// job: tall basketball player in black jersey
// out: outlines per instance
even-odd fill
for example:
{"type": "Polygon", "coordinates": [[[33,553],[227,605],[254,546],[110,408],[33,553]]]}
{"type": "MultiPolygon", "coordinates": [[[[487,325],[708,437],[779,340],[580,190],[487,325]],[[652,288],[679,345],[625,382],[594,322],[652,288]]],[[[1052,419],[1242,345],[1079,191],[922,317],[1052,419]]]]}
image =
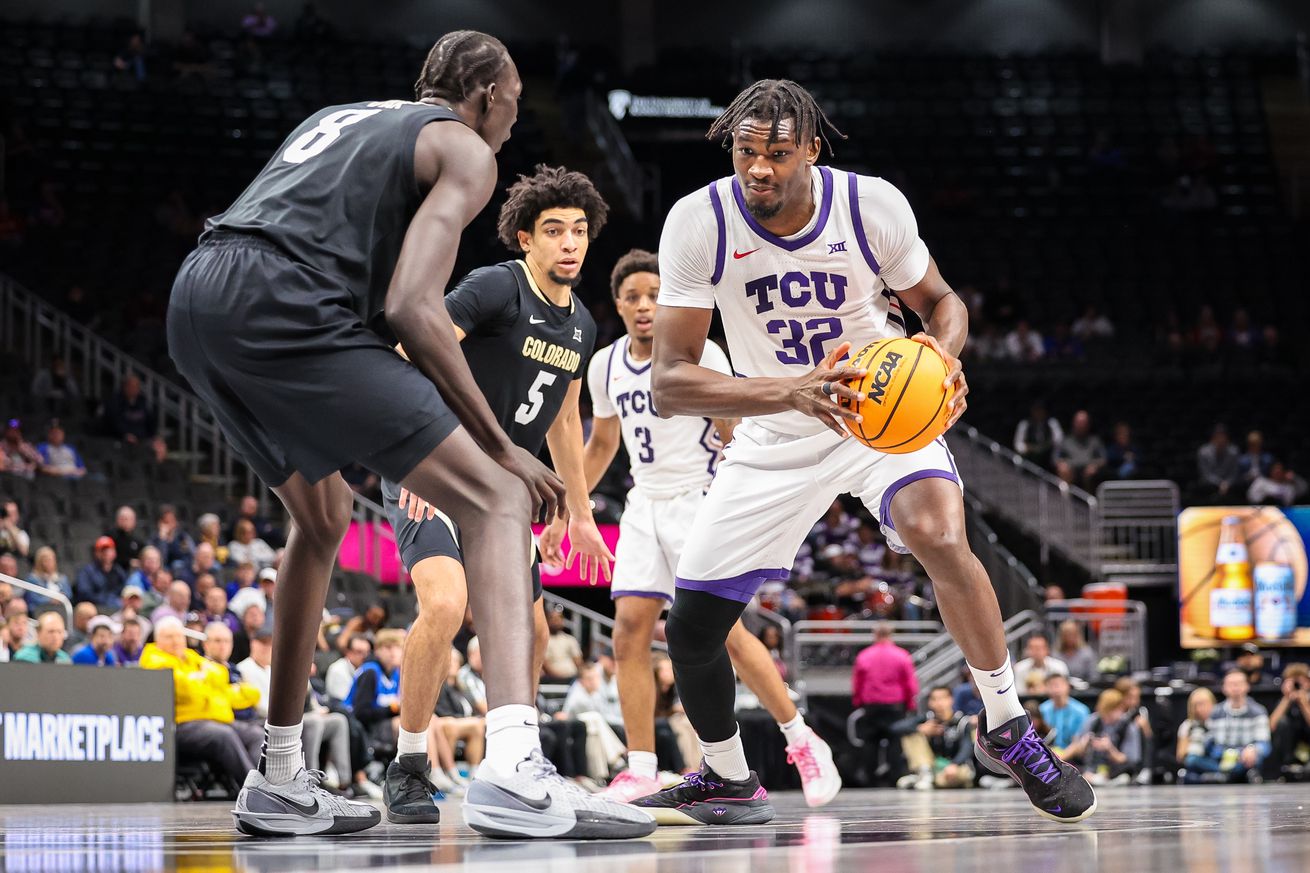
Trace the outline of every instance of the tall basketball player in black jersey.
{"type": "MultiPolygon", "coordinates": [[[[592,518],[585,475],[579,398],[582,378],[594,347],[596,328],[590,314],[574,294],[590,242],[602,229],[609,209],[585,174],[540,166],[532,177],[523,177],[510,188],[498,222],[500,241],[523,257],[472,271],[443,300],[478,384],[510,439],[533,454],[548,444],[554,465],[565,483],[572,555],[581,557],[583,575],[608,577],[612,556],[592,518]]],[[[461,555],[461,532],[439,506],[433,507],[398,484],[384,478],[381,488],[404,564],[412,576],[421,607],[406,644],[401,674],[400,730],[397,758],[388,767],[385,797],[389,821],[400,823],[434,823],[440,820],[429,781],[428,730],[442,678],[447,675],[452,641],[464,615],[468,591],[461,555]]],[[[535,601],[534,669],[540,670],[547,634],[538,567],[523,566],[520,573],[522,598],[535,601]]],[[[476,780],[465,807],[466,823],[484,833],[498,834],[499,798],[481,803],[476,780]]],[[[491,768],[517,763],[512,751],[508,761],[486,761],[491,768]]],[[[488,723],[489,736],[503,727],[488,723]]],[[[532,718],[533,712],[524,707],[522,716],[532,718]]]]}
{"type": "MultiPolygon", "coordinates": [[[[327,107],[300,124],[229,210],[209,221],[198,248],[183,264],[173,288],[167,323],[170,351],[183,375],[214,412],[226,436],[286,506],[292,520],[280,583],[265,751],[237,800],[234,818],[244,833],[272,835],[348,833],[379,822],[377,810],[328,795],[304,766],[300,734],[304,694],[331,568],[349,523],[352,495],[338,470],[355,461],[445,508],[466,533],[472,606],[479,613],[490,707],[533,703],[531,606],[517,591],[531,552],[525,530],[538,506],[555,515],[564,489],[558,478],[506,436],[472,377],[441,301],[463,227],[484,207],[496,183],[496,156],[516,120],[522,81],[503,44],[486,34],[459,30],[436,42],[416,83],[416,102],[394,100],[327,107]],[[411,356],[407,364],[365,321],[379,310],[411,356]]],[[[534,750],[513,773],[494,776],[521,809],[514,823],[556,821],[572,808],[567,789],[534,750]]]]}

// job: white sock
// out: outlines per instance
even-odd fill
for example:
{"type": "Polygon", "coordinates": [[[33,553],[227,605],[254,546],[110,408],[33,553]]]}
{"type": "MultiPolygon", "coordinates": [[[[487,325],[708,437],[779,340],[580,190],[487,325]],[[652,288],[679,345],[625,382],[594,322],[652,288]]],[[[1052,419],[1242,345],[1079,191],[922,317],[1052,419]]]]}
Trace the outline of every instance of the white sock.
{"type": "Polygon", "coordinates": [[[650,779],[656,779],[658,775],[658,758],[654,752],[638,751],[629,751],[628,756],[628,769],[636,775],[650,779]]]}
{"type": "Polygon", "coordinates": [[[304,759],[302,741],[302,722],[289,726],[276,726],[267,722],[264,733],[264,745],[262,759],[262,770],[266,779],[273,784],[282,784],[290,781],[304,765],[304,759]]]}
{"type": "Polygon", "coordinates": [[[401,728],[399,732],[397,758],[403,755],[420,753],[426,756],[427,752],[427,735],[426,731],[414,732],[401,728]]]}
{"type": "Polygon", "coordinates": [[[811,733],[809,726],[805,723],[803,716],[798,712],[796,716],[788,722],[784,723],[779,722],[779,727],[786,739],[788,745],[795,745],[799,742],[807,738],[811,733]]]}
{"type": "Polygon", "coordinates": [[[982,669],[969,665],[969,669],[976,683],[985,709],[988,728],[992,730],[1013,719],[1026,714],[1020,702],[1010,658],[1008,654],[1003,665],[997,669],[982,669]]]}
{"type": "Polygon", "coordinates": [[[538,712],[534,706],[512,704],[498,707],[489,711],[486,717],[486,751],[483,765],[499,775],[508,776],[514,773],[518,764],[535,751],[540,751],[539,722],[538,712]]]}
{"type": "Polygon", "coordinates": [[[700,742],[705,762],[718,776],[731,781],[739,781],[749,778],[750,772],[745,757],[739,728],[729,740],[717,742],[700,742]]]}

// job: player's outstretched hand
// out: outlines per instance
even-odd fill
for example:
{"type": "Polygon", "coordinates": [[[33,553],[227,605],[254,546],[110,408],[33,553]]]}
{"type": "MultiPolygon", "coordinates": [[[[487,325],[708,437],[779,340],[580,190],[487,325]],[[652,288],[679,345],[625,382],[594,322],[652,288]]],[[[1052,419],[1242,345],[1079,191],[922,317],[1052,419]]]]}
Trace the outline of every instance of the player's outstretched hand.
{"type": "Polygon", "coordinates": [[[560,569],[565,566],[565,558],[562,551],[562,542],[567,531],[568,526],[564,519],[556,517],[542,532],[538,540],[538,549],[542,563],[553,568],[560,569]]]}
{"type": "Polygon", "coordinates": [[[846,383],[863,376],[868,372],[864,369],[837,364],[849,354],[851,343],[843,342],[829,353],[818,367],[805,376],[796,379],[791,395],[792,408],[818,419],[843,438],[851,435],[841,420],[860,421],[861,417],[854,408],[848,409],[840,406],[832,399],[839,395],[855,404],[864,401],[864,394],[851,389],[846,383]]]}
{"type": "Polygon", "coordinates": [[[565,490],[563,482],[554,472],[539,461],[535,456],[518,446],[511,445],[507,454],[494,458],[499,464],[522,481],[528,489],[532,504],[533,517],[548,524],[563,512],[565,490]]]}
{"type": "Polygon", "coordinates": [[[398,505],[411,521],[421,522],[425,520],[430,520],[436,516],[437,510],[429,503],[407,489],[402,488],[399,496],[398,505]]]}
{"type": "Polygon", "coordinates": [[[967,408],[966,396],[970,391],[963,373],[960,359],[946,352],[933,336],[920,332],[910,339],[928,346],[941,355],[947,366],[948,373],[942,387],[947,388],[954,385],[955,391],[947,405],[951,412],[946,424],[947,431],[958,421],[967,408]]]}
{"type": "Polygon", "coordinates": [[[615,558],[604,541],[593,519],[580,520],[572,517],[568,524],[570,551],[565,567],[571,568],[575,558],[580,558],[579,569],[579,576],[591,585],[595,585],[602,572],[606,582],[611,581],[611,566],[615,558]]]}

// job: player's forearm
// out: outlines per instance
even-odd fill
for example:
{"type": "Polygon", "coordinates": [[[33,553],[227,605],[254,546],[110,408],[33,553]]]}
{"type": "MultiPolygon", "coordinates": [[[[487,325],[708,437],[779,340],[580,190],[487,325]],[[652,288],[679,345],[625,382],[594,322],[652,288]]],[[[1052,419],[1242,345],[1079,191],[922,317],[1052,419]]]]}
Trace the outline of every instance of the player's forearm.
{"type": "Polygon", "coordinates": [[[953,356],[958,357],[964,347],[968,332],[968,309],[960,298],[953,293],[948,294],[937,301],[932,310],[923,319],[927,333],[935,337],[940,345],[953,356]]]}
{"type": "Polygon", "coordinates": [[[661,364],[657,357],[652,374],[652,388],[655,404],[660,416],[666,418],[675,415],[689,415],[717,418],[738,418],[783,412],[793,408],[791,398],[796,381],[789,378],[757,377],[741,379],[683,361],[661,364]]]}
{"type": "Polygon", "coordinates": [[[570,516],[578,520],[587,520],[592,518],[587,477],[584,464],[583,438],[580,418],[575,408],[559,416],[547,432],[547,442],[556,471],[565,485],[565,504],[570,516]]]}

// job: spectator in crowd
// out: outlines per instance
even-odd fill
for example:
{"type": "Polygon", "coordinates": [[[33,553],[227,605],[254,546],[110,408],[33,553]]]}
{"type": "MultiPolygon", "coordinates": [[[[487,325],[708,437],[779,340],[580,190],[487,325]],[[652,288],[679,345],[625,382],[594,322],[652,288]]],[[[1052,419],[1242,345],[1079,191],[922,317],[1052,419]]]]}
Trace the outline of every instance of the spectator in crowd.
{"type": "Polygon", "coordinates": [[[1237,458],[1237,465],[1241,481],[1249,484],[1259,477],[1268,474],[1273,462],[1272,455],[1264,449],[1263,433],[1259,430],[1250,430],[1246,437],[1246,450],[1237,458]]]}
{"type": "Polygon", "coordinates": [[[1048,604],[1065,601],[1066,595],[1062,587],[1056,584],[1046,585],[1044,592],[1044,602],[1048,604]]]}
{"type": "Polygon", "coordinates": [[[0,662],[7,662],[12,660],[17,653],[29,644],[29,633],[28,614],[24,602],[20,599],[10,600],[5,610],[5,622],[0,637],[0,662]],[[21,609],[12,604],[22,604],[21,609]]]}
{"type": "Polygon", "coordinates": [[[36,448],[23,437],[21,420],[11,419],[7,424],[0,449],[0,460],[3,460],[3,472],[25,479],[32,479],[40,465],[41,460],[36,448]]]}
{"type": "Polygon", "coordinates": [[[550,634],[546,647],[543,671],[546,678],[557,681],[575,679],[583,663],[581,646],[577,640],[565,630],[565,620],[562,611],[550,608],[547,612],[547,622],[550,634]]]}
{"type": "Polygon", "coordinates": [[[1077,765],[1091,784],[1130,784],[1142,761],[1142,744],[1140,730],[1129,712],[1122,693],[1115,689],[1106,689],[1098,698],[1096,709],[1076,738],[1065,748],[1064,759],[1077,765]]]}
{"type": "Polygon", "coordinates": [[[1245,775],[1248,781],[1261,782],[1260,766],[1271,750],[1270,716],[1263,706],[1248,697],[1250,686],[1246,674],[1239,670],[1231,670],[1224,677],[1222,687],[1225,700],[1216,707],[1206,725],[1211,738],[1204,760],[1190,762],[1189,771],[1220,773],[1231,781],[1245,775]]]}
{"type": "Polygon", "coordinates": [[[1025,658],[1013,665],[1014,679],[1020,695],[1039,693],[1044,686],[1045,677],[1053,673],[1058,673],[1065,676],[1069,675],[1068,665],[1063,661],[1050,655],[1049,641],[1041,633],[1030,636],[1025,645],[1025,658]]]}
{"type": "Polygon", "coordinates": [[[249,521],[254,527],[255,536],[273,546],[281,545],[283,540],[278,530],[269,519],[259,514],[258,507],[258,499],[252,495],[246,495],[241,499],[237,513],[228,529],[228,540],[238,539],[238,525],[243,520],[249,521]]]}
{"type": "Polygon", "coordinates": [[[216,623],[223,624],[234,636],[241,628],[241,623],[237,616],[228,609],[228,599],[224,589],[216,585],[205,593],[203,617],[206,625],[216,623]]]}
{"type": "Polygon", "coordinates": [[[208,544],[211,548],[214,559],[219,566],[226,566],[230,563],[226,544],[220,541],[221,525],[219,517],[212,513],[205,513],[196,520],[196,529],[198,533],[197,554],[200,550],[202,544],[208,544]]]}
{"type": "Polygon", "coordinates": [[[239,663],[250,656],[251,643],[260,630],[265,627],[266,613],[260,596],[256,593],[251,597],[238,597],[232,604],[232,610],[241,617],[241,629],[234,634],[234,646],[233,659],[239,663]]]}
{"type": "Polygon", "coordinates": [[[352,638],[344,656],[335,661],[328,667],[325,677],[325,686],[329,698],[336,701],[344,701],[349,695],[358,669],[372,655],[372,644],[367,636],[357,635],[352,638]]]}
{"type": "MultiPolygon", "coordinates": [[[[323,771],[326,775],[324,785],[340,792],[346,790],[352,784],[351,729],[350,718],[344,713],[331,710],[310,683],[307,687],[306,708],[303,717],[302,743],[307,767],[323,771]]],[[[362,773],[357,778],[364,778],[362,773]]]]}
{"type": "Polygon", "coordinates": [[[384,602],[378,601],[373,604],[361,615],[354,616],[346,622],[337,639],[337,648],[344,653],[348,650],[351,639],[358,634],[372,634],[375,639],[378,632],[383,629],[389,616],[389,612],[384,602]]]}
{"type": "Polygon", "coordinates": [[[273,633],[270,628],[260,627],[249,639],[250,654],[236,665],[242,680],[259,691],[259,699],[254,705],[255,714],[260,718],[266,719],[268,714],[268,702],[271,679],[272,639],[273,633]]]}
{"type": "Polygon", "coordinates": [[[1268,474],[1259,476],[1252,481],[1247,492],[1247,499],[1251,504],[1288,506],[1294,505],[1307,490],[1306,481],[1284,465],[1282,461],[1273,461],[1268,474]]]}
{"type": "Polygon", "coordinates": [[[222,583],[222,569],[217,562],[213,545],[203,540],[194,545],[194,550],[189,562],[184,562],[180,568],[177,564],[172,565],[176,577],[194,585],[201,575],[212,575],[218,583],[222,583]]]}
{"type": "Polygon", "coordinates": [[[141,619],[134,615],[128,615],[118,622],[120,629],[118,640],[115,644],[113,651],[116,658],[120,663],[126,666],[136,665],[140,660],[143,653],[143,644],[146,634],[141,619]]]}
{"type": "Polygon", "coordinates": [[[245,14],[241,20],[241,29],[246,35],[259,39],[266,39],[273,36],[277,29],[277,21],[266,9],[262,2],[256,2],[251,11],[245,14]]]}
{"type": "Polygon", "coordinates": [[[900,742],[911,772],[897,782],[897,787],[924,790],[935,788],[969,788],[974,782],[974,744],[972,719],[954,709],[952,690],[945,686],[937,686],[930,690],[927,702],[928,712],[900,742]]]}
{"type": "Polygon", "coordinates": [[[758,637],[768,651],[778,672],[785,682],[788,678],[788,673],[786,657],[784,651],[785,641],[780,627],[772,624],[767,624],[758,632],[758,637]]]}
{"type": "Polygon", "coordinates": [[[16,594],[13,586],[2,578],[0,578],[0,615],[5,607],[15,596],[21,596],[16,594]]]}
{"type": "Polygon", "coordinates": [[[116,562],[117,551],[113,538],[101,535],[94,544],[94,560],[79,571],[74,587],[75,596],[78,601],[89,601],[102,607],[116,608],[121,605],[121,592],[126,582],[126,571],[116,562]]]}
{"type": "Polygon", "coordinates": [[[250,589],[259,594],[256,586],[257,578],[257,569],[254,563],[246,561],[237,564],[232,573],[231,581],[227,584],[226,589],[230,601],[235,601],[242,590],[250,589]]]}
{"type": "Polygon", "coordinates": [[[585,727],[583,745],[587,777],[598,780],[607,779],[612,771],[622,766],[627,749],[616,732],[623,730],[622,717],[617,698],[607,696],[601,670],[595,662],[585,662],[571,685],[561,709],[555,713],[556,721],[579,720],[585,727]]]}
{"type": "Polygon", "coordinates": [[[71,660],[75,664],[82,665],[115,667],[120,665],[113,651],[115,633],[112,620],[106,616],[96,616],[89,621],[88,628],[90,635],[89,640],[73,652],[71,660]]]}
{"type": "Polygon", "coordinates": [[[71,411],[81,398],[80,391],[75,381],[68,372],[66,360],[58,353],[51,357],[48,366],[40,370],[34,375],[30,388],[31,394],[34,399],[45,401],[47,408],[52,411],[71,411]]]}
{"type": "Polygon", "coordinates": [[[1243,672],[1247,679],[1249,687],[1256,687],[1266,684],[1273,684],[1277,681],[1270,673],[1266,672],[1264,655],[1258,644],[1251,642],[1243,644],[1231,669],[1235,669],[1243,672]]]}
{"type": "Polygon", "coordinates": [[[147,77],[146,48],[144,35],[140,32],[134,32],[129,37],[124,49],[113,58],[113,65],[115,69],[130,76],[138,82],[144,82],[147,77]]]}
{"type": "Polygon", "coordinates": [[[141,612],[153,620],[155,611],[165,605],[168,601],[169,590],[175,580],[168,569],[160,567],[149,575],[150,587],[146,588],[144,594],[145,599],[141,612]]]}
{"type": "Polygon", "coordinates": [[[111,435],[130,445],[139,445],[150,449],[158,462],[166,456],[166,448],[163,441],[157,434],[158,421],[155,412],[143,394],[139,377],[133,374],[125,378],[120,388],[107,402],[105,407],[106,427],[111,435]]]}
{"type": "Polygon", "coordinates": [[[1063,322],[1056,322],[1046,337],[1044,343],[1046,359],[1054,361],[1081,361],[1086,359],[1086,348],[1081,338],[1072,335],[1069,326],[1063,322]]]}
{"type": "MultiPolygon", "coordinates": [[[[34,557],[32,570],[26,581],[46,591],[59,594],[71,602],[73,598],[73,592],[67,576],[59,571],[55,550],[47,545],[38,548],[34,557]]],[[[24,591],[24,597],[31,611],[37,612],[47,608],[63,606],[57,600],[47,595],[31,591],[24,591]]]]}
{"type": "Polygon", "coordinates": [[[152,626],[151,622],[145,616],[146,609],[144,592],[140,586],[130,584],[123,587],[121,594],[122,607],[111,615],[116,624],[122,624],[129,617],[134,617],[138,619],[145,637],[149,637],[152,626]]]}
{"type": "Polygon", "coordinates": [[[888,740],[887,764],[893,781],[900,776],[904,767],[899,738],[893,725],[915,710],[919,687],[911,655],[893,642],[891,625],[879,622],[874,631],[875,642],[857,655],[852,672],[852,706],[866,710],[861,725],[869,755],[876,756],[882,739],[888,740]]]}
{"type": "Polygon", "coordinates": [[[140,553],[145,544],[136,536],[137,517],[135,511],[131,506],[123,505],[116,510],[114,527],[108,534],[113,540],[116,552],[116,561],[125,571],[129,571],[139,563],[140,553]]]}
{"type": "Polygon", "coordinates": [[[400,666],[405,635],[403,630],[386,628],[376,635],[375,657],[362,665],[356,675],[354,684],[346,701],[354,716],[363,724],[376,745],[395,747],[399,726],[400,666]]]}
{"type": "Polygon", "coordinates": [[[1115,331],[1114,325],[1107,316],[1099,312],[1096,306],[1089,304],[1079,318],[1075,319],[1071,327],[1072,335],[1086,342],[1090,342],[1098,340],[1108,340],[1113,338],[1115,331]]]}
{"type": "Polygon", "coordinates": [[[1184,782],[1193,783],[1204,781],[1207,774],[1215,774],[1208,755],[1210,737],[1207,725],[1216,704],[1214,695],[1208,688],[1200,687],[1192,690],[1187,703],[1187,717],[1178,728],[1176,742],[1176,757],[1183,770],[1184,782]]]}
{"type": "MultiPolygon", "coordinates": [[[[185,582],[177,581],[171,581],[168,586],[165,603],[157,607],[150,615],[152,621],[157,625],[162,618],[169,616],[176,617],[185,624],[187,615],[190,611],[191,597],[191,591],[185,582]]],[[[167,570],[161,569],[157,575],[161,577],[171,577],[167,570]]]]}
{"type": "Polygon", "coordinates": [[[218,586],[212,573],[202,573],[190,584],[192,591],[192,607],[198,611],[203,611],[205,607],[205,599],[209,591],[218,586]]]}
{"type": "Polygon", "coordinates": [[[13,500],[5,500],[0,508],[0,554],[8,554],[24,557],[28,557],[30,546],[30,536],[22,525],[21,513],[18,503],[13,500]]]}
{"type": "Polygon", "coordinates": [[[483,664],[480,654],[480,642],[477,637],[472,637],[466,647],[467,661],[457,674],[457,683],[460,690],[471,702],[477,715],[484,716],[488,710],[486,688],[482,673],[483,664]]]}
{"type": "Polygon", "coordinates": [[[271,625],[274,620],[274,602],[278,570],[270,566],[259,571],[258,578],[258,589],[264,597],[266,604],[266,623],[271,625]]]}
{"type": "Polygon", "coordinates": [[[1005,338],[1005,354],[1008,359],[1020,362],[1033,362],[1041,360],[1045,353],[1045,347],[1042,336],[1032,329],[1028,321],[1021,318],[1005,338]]]}
{"type": "Polygon", "coordinates": [[[73,614],[73,626],[69,631],[68,638],[65,643],[65,650],[71,652],[89,640],[90,634],[89,626],[90,620],[99,614],[95,604],[88,602],[80,602],[75,604],[73,614]]]}
{"type": "Polygon", "coordinates": [[[187,647],[182,623],[171,617],[160,622],[155,631],[155,642],[146,646],[141,658],[142,669],[171,670],[173,677],[177,751],[181,758],[193,758],[206,761],[235,785],[240,785],[253,767],[263,740],[263,727],[259,722],[235,720],[234,710],[252,706],[257,699],[257,690],[245,684],[233,684],[226,666],[207,659],[187,647]]]}
{"type": "Polygon", "coordinates": [[[1106,450],[1101,438],[1092,432],[1090,414],[1085,410],[1079,410],[1073,417],[1070,433],[1066,434],[1054,451],[1055,470],[1061,479],[1089,491],[1093,490],[1106,462],[1106,450]]]}
{"type": "Polygon", "coordinates": [[[1197,456],[1198,475],[1201,481],[1201,495],[1203,499],[1218,500],[1228,500],[1230,492],[1236,484],[1240,482],[1241,476],[1236,449],[1230,444],[1226,426],[1220,422],[1214,426],[1210,440],[1198,449],[1197,456]]]}
{"type": "Polygon", "coordinates": [[[1123,695],[1125,710],[1136,726],[1141,736],[1142,755],[1141,760],[1146,765],[1137,773],[1136,780],[1139,784],[1151,784],[1151,770],[1150,763],[1154,758],[1154,747],[1155,733],[1151,724],[1149,711],[1143,704],[1140,684],[1131,678],[1126,676],[1117,680],[1113,687],[1123,695]]]}
{"type": "Polygon", "coordinates": [[[40,472],[44,475],[67,479],[79,479],[85,476],[87,472],[85,464],[80,454],[75,447],[66,442],[64,430],[58,420],[52,420],[47,429],[46,440],[37,446],[37,452],[40,458],[40,472]]]}
{"type": "Polygon", "coordinates": [[[1268,770],[1274,778],[1280,777],[1286,768],[1297,765],[1296,751],[1299,744],[1310,744],[1310,667],[1303,663],[1290,663],[1284,668],[1281,688],[1282,696],[1270,716],[1272,739],[1268,770]]]}
{"type": "Polygon", "coordinates": [[[1016,428],[1014,436],[1014,450],[1026,460],[1041,467],[1049,467],[1052,461],[1055,449],[1063,439],[1063,430],[1056,419],[1048,415],[1044,403],[1039,400],[1031,405],[1028,418],[1020,421],[1016,428]]]}
{"type": "Polygon", "coordinates": [[[856,533],[860,522],[846,511],[840,499],[835,499],[823,517],[815,524],[807,538],[811,541],[814,551],[818,552],[830,545],[845,546],[856,533]]]}
{"type": "Polygon", "coordinates": [[[582,713],[591,712],[598,713],[607,723],[623,727],[622,714],[617,698],[608,694],[600,666],[593,662],[586,662],[580,671],[578,677],[570,687],[560,711],[570,716],[576,717],[582,713]]]}
{"type": "Polygon", "coordinates": [[[14,662],[70,664],[72,660],[63,647],[67,634],[65,620],[61,613],[52,611],[42,614],[38,619],[36,641],[21,648],[11,657],[14,662]]]}
{"type": "Polygon", "coordinates": [[[984,707],[971,673],[964,667],[961,672],[960,682],[952,689],[954,709],[971,716],[977,715],[984,707]]]}
{"type": "Polygon", "coordinates": [[[1094,682],[1099,674],[1097,667],[1097,655],[1090,645],[1084,640],[1082,629],[1078,623],[1072,620],[1066,620],[1060,624],[1058,631],[1059,635],[1056,656],[1064,662],[1068,670],[1068,675],[1089,682],[1094,682]]]}
{"type": "MultiPolygon", "coordinates": [[[[447,678],[442,686],[435,710],[433,726],[440,734],[440,743],[435,736],[429,752],[440,752],[443,748],[453,750],[461,740],[465,743],[465,760],[472,768],[482,761],[485,745],[485,718],[479,714],[477,707],[460,688],[459,676],[463,660],[453,648],[447,678]]],[[[433,763],[433,775],[444,775],[453,788],[463,781],[454,767],[453,754],[450,760],[443,761],[444,754],[436,754],[433,763]]]]}
{"type": "Polygon", "coordinates": [[[1106,470],[1109,478],[1120,480],[1131,479],[1138,475],[1140,467],[1140,452],[1133,438],[1130,424],[1121,421],[1115,424],[1110,442],[1106,449],[1106,470]]]}
{"type": "Polygon", "coordinates": [[[1052,673],[1046,676],[1045,685],[1047,699],[1040,704],[1039,710],[1043,719],[1055,733],[1050,743],[1058,755],[1074,741],[1091,714],[1089,708],[1081,702],[1071,697],[1068,677],[1059,673],[1052,673]]]}
{"type": "MultiPolygon", "coordinates": [[[[177,575],[179,566],[186,567],[192,564],[195,544],[179,523],[175,507],[170,504],[162,504],[159,509],[155,532],[148,543],[161,553],[163,564],[171,569],[177,575]]],[[[184,580],[191,584],[198,573],[211,572],[209,566],[192,573],[192,577],[184,580]]],[[[212,551],[210,558],[212,567],[212,551]]]]}
{"type": "MultiPolygon", "coordinates": [[[[127,577],[127,584],[140,587],[145,592],[149,592],[152,586],[155,573],[163,567],[163,557],[161,551],[156,547],[148,545],[141,549],[136,569],[130,571],[127,577]]],[[[147,598],[147,604],[151,609],[164,601],[163,592],[155,599],[147,598]]]]}

